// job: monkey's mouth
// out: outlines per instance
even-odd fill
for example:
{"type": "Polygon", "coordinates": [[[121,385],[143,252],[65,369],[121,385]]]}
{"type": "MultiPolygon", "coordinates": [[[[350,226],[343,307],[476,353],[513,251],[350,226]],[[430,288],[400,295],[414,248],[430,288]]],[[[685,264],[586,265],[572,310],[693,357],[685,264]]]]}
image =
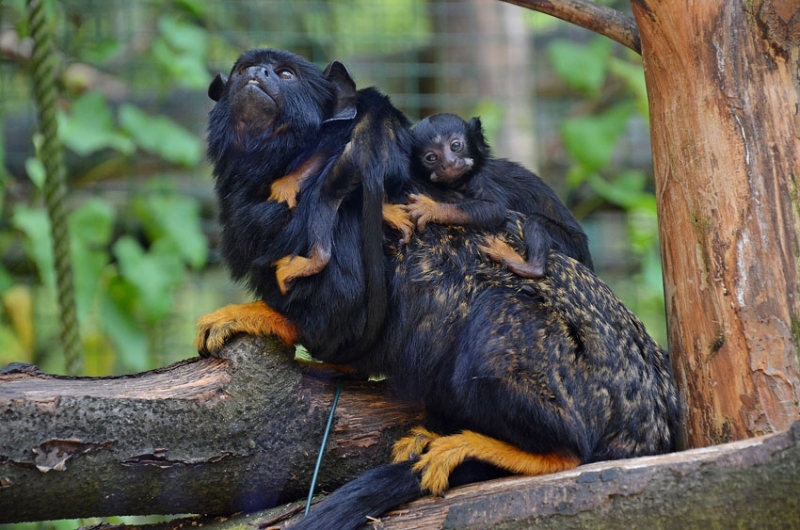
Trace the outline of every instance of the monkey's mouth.
{"type": "Polygon", "coordinates": [[[246,81],[242,87],[242,90],[257,89],[260,95],[266,96],[270,100],[275,103],[275,100],[272,96],[267,90],[265,86],[256,78],[251,78],[246,81]]]}

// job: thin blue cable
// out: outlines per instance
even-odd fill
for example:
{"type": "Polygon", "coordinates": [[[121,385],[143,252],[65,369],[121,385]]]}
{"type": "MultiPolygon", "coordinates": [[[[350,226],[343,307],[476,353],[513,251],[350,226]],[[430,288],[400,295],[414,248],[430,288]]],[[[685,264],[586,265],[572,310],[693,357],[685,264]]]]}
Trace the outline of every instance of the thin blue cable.
{"type": "Polygon", "coordinates": [[[338,382],[332,406],[322,441],[313,475],[305,509],[304,516],[308,515],[311,506],[313,495],[322,461],[324,452],[332,425],[336,408],[342,387],[343,382],[340,378],[338,382]]]}

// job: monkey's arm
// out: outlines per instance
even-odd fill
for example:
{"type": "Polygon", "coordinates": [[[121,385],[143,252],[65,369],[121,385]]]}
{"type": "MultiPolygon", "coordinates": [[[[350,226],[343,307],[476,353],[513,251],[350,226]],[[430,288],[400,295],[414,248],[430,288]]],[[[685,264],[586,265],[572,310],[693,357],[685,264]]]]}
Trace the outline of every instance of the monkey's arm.
{"type": "Polygon", "coordinates": [[[466,199],[453,203],[438,202],[425,195],[413,194],[409,196],[409,203],[406,208],[411,217],[415,220],[418,229],[423,230],[428,223],[452,225],[472,226],[490,230],[499,229],[502,225],[506,216],[506,211],[504,207],[496,203],[477,199],[466,199]]]}

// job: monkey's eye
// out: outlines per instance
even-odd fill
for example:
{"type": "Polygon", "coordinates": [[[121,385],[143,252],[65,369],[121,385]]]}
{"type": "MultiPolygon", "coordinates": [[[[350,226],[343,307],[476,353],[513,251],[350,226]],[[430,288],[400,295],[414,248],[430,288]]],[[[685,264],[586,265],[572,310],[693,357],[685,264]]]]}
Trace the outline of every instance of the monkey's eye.
{"type": "Polygon", "coordinates": [[[241,75],[247,72],[248,69],[253,65],[249,63],[242,63],[237,67],[236,72],[237,75],[241,75]]]}
{"type": "Polygon", "coordinates": [[[432,164],[438,161],[438,157],[434,152],[429,152],[424,155],[424,159],[427,163],[432,164]]]}
{"type": "Polygon", "coordinates": [[[453,140],[450,145],[450,149],[454,152],[458,152],[462,150],[463,147],[463,143],[459,140],[453,140]]]}
{"type": "Polygon", "coordinates": [[[276,69],[276,73],[280,79],[285,80],[292,80],[296,78],[295,72],[288,68],[285,67],[276,69]]]}

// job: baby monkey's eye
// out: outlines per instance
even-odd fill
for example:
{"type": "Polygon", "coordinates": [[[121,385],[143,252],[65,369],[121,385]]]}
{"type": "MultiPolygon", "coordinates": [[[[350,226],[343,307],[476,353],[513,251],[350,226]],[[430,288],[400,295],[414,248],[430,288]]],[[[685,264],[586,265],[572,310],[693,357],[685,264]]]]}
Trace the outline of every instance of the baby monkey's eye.
{"type": "Polygon", "coordinates": [[[461,151],[463,147],[463,143],[459,140],[455,140],[451,142],[450,147],[453,152],[457,152],[461,151]]]}
{"type": "Polygon", "coordinates": [[[424,155],[424,160],[429,163],[434,163],[438,160],[438,156],[434,153],[433,152],[429,152],[424,155]]]}

